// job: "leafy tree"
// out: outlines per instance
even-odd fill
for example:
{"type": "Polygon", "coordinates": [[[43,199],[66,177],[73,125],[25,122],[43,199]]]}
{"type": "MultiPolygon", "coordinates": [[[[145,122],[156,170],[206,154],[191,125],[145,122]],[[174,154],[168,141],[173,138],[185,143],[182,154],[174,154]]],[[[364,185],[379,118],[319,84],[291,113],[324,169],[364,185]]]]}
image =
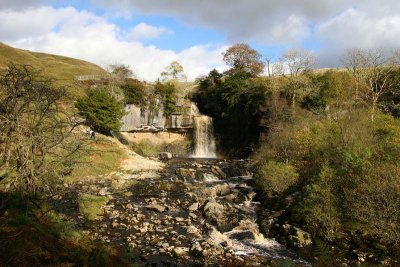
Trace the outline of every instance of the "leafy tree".
{"type": "Polygon", "coordinates": [[[86,124],[91,126],[97,131],[107,133],[112,130],[114,131],[118,131],[121,125],[120,121],[124,113],[123,105],[114,98],[109,92],[104,89],[93,89],[88,92],[87,96],[81,98],[77,101],[75,105],[78,109],[80,115],[86,119],[86,124]]]}
{"type": "Polygon", "coordinates": [[[252,76],[255,77],[259,75],[263,72],[265,65],[262,61],[261,56],[257,51],[253,49],[247,44],[239,43],[234,45],[227,49],[225,53],[223,53],[223,59],[226,64],[232,67],[231,72],[244,72],[248,73],[252,76]]]}
{"type": "Polygon", "coordinates": [[[187,78],[184,72],[183,66],[178,62],[176,61],[174,61],[170,63],[171,64],[164,69],[166,70],[161,73],[161,77],[162,81],[186,81],[187,78]]]}
{"type": "Polygon", "coordinates": [[[25,65],[11,65],[0,74],[0,181],[5,180],[7,187],[21,190],[24,194],[37,193],[39,188],[48,188],[54,180],[70,173],[75,165],[75,159],[81,147],[81,143],[78,137],[72,133],[74,126],[74,121],[70,120],[64,109],[59,105],[65,96],[65,89],[56,87],[47,79],[42,77],[30,67],[25,65]]]}
{"type": "Polygon", "coordinates": [[[142,82],[138,80],[134,79],[128,79],[120,86],[124,94],[124,102],[127,104],[133,104],[137,106],[141,106],[142,107],[146,105],[147,94],[145,84],[142,82]]]}
{"type": "Polygon", "coordinates": [[[155,86],[155,94],[159,96],[163,105],[164,113],[165,116],[169,116],[173,114],[176,110],[176,89],[175,85],[172,81],[162,82],[158,81],[155,86]]]}
{"type": "Polygon", "coordinates": [[[256,175],[256,181],[267,197],[272,197],[272,196],[281,194],[292,186],[297,182],[299,176],[295,168],[289,164],[285,163],[278,162],[272,161],[267,161],[266,163],[262,164],[258,171],[256,175]]]}
{"type": "Polygon", "coordinates": [[[199,106],[200,111],[214,118],[214,129],[221,149],[234,154],[247,155],[257,143],[261,130],[260,122],[263,112],[261,108],[264,104],[270,93],[270,83],[260,78],[251,78],[250,74],[246,72],[236,72],[229,76],[224,77],[215,70],[212,70],[209,75],[198,80],[199,84],[199,88],[192,98],[199,106]]]}

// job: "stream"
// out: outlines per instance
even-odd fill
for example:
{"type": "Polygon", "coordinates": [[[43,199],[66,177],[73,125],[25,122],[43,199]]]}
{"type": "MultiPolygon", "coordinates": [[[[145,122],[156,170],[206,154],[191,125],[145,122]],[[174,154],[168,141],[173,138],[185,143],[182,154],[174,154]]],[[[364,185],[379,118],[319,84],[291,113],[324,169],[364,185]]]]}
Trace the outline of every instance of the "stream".
{"type": "Polygon", "coordinates": [[[292,260],[296,266],[311,266],[307,262],[301,259],[294,253],[272,239],[264,237],[260,232],[258,224],[258,214],[261,209],[260,204],[254,200],[256,194],[251,185],[252,177],[246,167],[248,163],[243,160],[191,159],[174,159],[167,162],[165,168],[144,179],[125,179],[122,187],[114,187],[115,181],[106,179],[66,186],[62,196],[55,198],[54,206],[57,210],[76,222],[77,226],[95,240],[100,240],[125,251],[130,262],[139,266],[270,266],[288,258],[292,260]],[[90,221],[80,214],[78,209],[77,196],[82,193],[106,195],[110,199],[104,208],[104,215],[95,221],[90,221]]]}

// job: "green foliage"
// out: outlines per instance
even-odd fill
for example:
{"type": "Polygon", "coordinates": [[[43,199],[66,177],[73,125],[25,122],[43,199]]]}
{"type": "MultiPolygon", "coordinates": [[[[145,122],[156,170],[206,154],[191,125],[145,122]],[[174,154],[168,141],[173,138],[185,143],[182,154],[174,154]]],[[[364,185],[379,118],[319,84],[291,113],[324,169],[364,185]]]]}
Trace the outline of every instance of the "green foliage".
{"type": "Polygon", "coordinates": [[[78,109],[81,116],[85,118],[87,124],[94,128],[97,132],[108,133],[111,131],[118,131],[120,127],[121,123],[120,121],[124,113],[123,105],[113,97],[104,89],[93,89],[88,92],[87,96],[81,98],[77,101],[75,105],[78,109]]]}
{"type": "Polygon", "coordinates": [[[296,183],[298,180],[298,174],[295,168],[289,164],[285,163],[278,162],[272,161],[268,161],[261,165],[257,173],[255,178],[258,185],[263,191],[266,196],[271,198],[272,197],[283,193],[296,183]]]}
{"type": "Polygon", "coordinates": [[[126,104],[133,104],[140,107],[144,107],[147,103],[146,104],[147,94],[146,89],[144,83],[137,80],[127,79],[120,87],[122,90],[124,94],[124,99],[126,104]]]}
{"type": "Polygon", "coordinates": [[[270,94],[271,84],[266,80],[259,78],[252,78],[247,72],[235,72],[231,75],[225,77],[214,70],[206,77],[199,80],[199,85],[198,90],[192,97],[193,101],[197,103],[201,112],[202,112],[214,118],[214,129],[221,149],[229,153],[245,156],[251,152],[258,141],[260,133],[263,130],[260,124],[261,119],[264,114],[262,108],[270,94]]]}
{"type": "Polygon", "coordinates": [[[166,70],[161,73],[161,77],[164,82],[166,81],[175,82],[181,81],[185,81],[187,78],[184,72],[183,66],[178,62],[176,61],[174,61],[170,63],[171,64],[164,69],[166,70]]]}
{"type": "MultiPolygon", "coordinates": [[[[296,117],[297,121],[292,121],[280,131],[274,132],[269,136],[267,147],[260,151],[266,164],[260,164],[258,172],[260,176],[275,178],[281,176],[290,176],[273,165],[269,166],[271,161],[286,162],[298,169],[299,179],[295,189],[302,196],[290,210],[290,219],[312,234],[313,238],[318,238],[331,242],[346,242],[346,236],[357,236],[363,240],[369,238],[387,249],[379,249],[379,253],[396,253],[393,248],[400,237],[400,212],[397,208],[400,204],[399,140],[400,122],[392,117],[385,115],[378,115],[373,122],[364,108],[348,111],[346,115],[335,118],[325,117],[316,120],[305,117],[296,117]]],[[[276,200],[281,199],[289,194],[285,190],[281,190],[271,195],[276,200]]],[[[260,188],[268,192],[274,188],[270,185],[265,188],[263,183],[258,183],[260,188]]],[[[365,242],[364,247],[369,247],[370,243],[365,242]]]]}
{"type": "Polygon", "coordinates": [[[159,96],[162,102],[164,110],[164,114],[165,116],[169,116],[173,114],[176,110],[176,98],[177,100],[176,92],[176,87],[174,83],[175,82],[170,81],[162,82],[158,81],[155,86],[155,94],[159,96]]]}
{"type": "Polygon", "coordinates": [[[232,74],[236,72],[245,73],[251,76],[255,77],[259,75],[263,72],[265,65],[261,60],[261,55],[255,50],[251,48],[248,44],[242,43],[238,43],[228,48],[223,55],[223,59],[226,64],[232,67],[228,72],[228,73],[232,74]]]}
{"type": "Polygon", "coordinates": [[[299,206],[294,212],[295,216],[302,217],[307,227],[306,230],[307,230],[316,236],[323,236],[328,240],[332,240],[336,232],[340,226],[340,219],[338,209],[338,200],[334,194],[333,188],[335,180],[334,171],[328,167],[324,167],[316,181],[306,187],[305,196],[299,206]]]}

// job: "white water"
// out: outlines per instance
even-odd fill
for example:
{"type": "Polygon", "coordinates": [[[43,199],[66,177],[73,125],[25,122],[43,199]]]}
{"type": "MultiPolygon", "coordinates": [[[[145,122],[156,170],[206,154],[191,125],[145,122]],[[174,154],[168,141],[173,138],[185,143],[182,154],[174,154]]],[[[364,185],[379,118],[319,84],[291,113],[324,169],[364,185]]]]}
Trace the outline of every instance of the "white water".
{"type": "Polygon", "coordinates": [[[193,116],[194,124],[194,149],[193,153],[191,157],[196,158],[216,158],[216,151],[215,140],[213,132],[213,122],[212,118],[201,114],[195,104],[191,104],[191,112],[193,116]]]}

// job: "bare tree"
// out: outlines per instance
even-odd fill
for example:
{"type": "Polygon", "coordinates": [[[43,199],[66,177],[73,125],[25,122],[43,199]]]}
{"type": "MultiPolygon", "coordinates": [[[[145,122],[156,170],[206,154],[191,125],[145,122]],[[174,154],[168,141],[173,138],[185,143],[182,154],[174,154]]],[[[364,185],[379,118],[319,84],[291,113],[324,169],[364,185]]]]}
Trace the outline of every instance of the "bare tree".
{"type": "Polygon", "coordinates": [[[306,50],[300,49],[291,49],[286,51],[285,51],[280,60],[281,63],[284,67],[284,71],[283,75],[287,74],[291,77],[295,77],[304,72],[314,69],[316,65],[317,59],[311,52],[306,50]]]}
{"type": "Polygon", "coordinates": [[[114,78],[118,80],[123,82],[125,79],[134,77],[134,74],[129,65],[119,64],[110,64],[107,68],[112,76],[114,78]]]}
{"type": "Polygon", "coordinates": [[[356,82],[355,95],[355,100],[361,102],[370,109],[371,115],[371,120],[373,120],[377,109],[378,103],[382,95],[391,87],[392,79],[390,79],[391,75],[391,71],[398,63],[394,60],[396,54],[394,53],[390,55],[381,49],[365,49],[355,48],[347,51],[343,58],[344,65],[352,74],[356,82]]]}
{"type": "Polygon", "coordinates": [[[40,187],[47,185],[56,178],[68,174],[74,166],[74,159],[81,147],[81,143],[72,132],[74,128],[65,112],[61,107],[60,101],[64,99],[65,93],[64,88],[55,88],[50,81],[41,78],[28,66],[11,65],[0,74],[0,181],[6,182],[8,188],[13,187],[27,193],[36,193],[40,187]]]}
{"type": "Polygon", "coordinates": [[[311,89],[311,85],[308,78],[300,75],[307,71],[310,71],[315,68],[317,59],[312,53],[306,50],[298,49],[291,49],[284,52],[278,63],[275,67],[282,77],[286,78],[283,88],[291,103],[293,113],[295,109],[295,104],[297,99],[302,97],[308,93],[311,89]]]}

